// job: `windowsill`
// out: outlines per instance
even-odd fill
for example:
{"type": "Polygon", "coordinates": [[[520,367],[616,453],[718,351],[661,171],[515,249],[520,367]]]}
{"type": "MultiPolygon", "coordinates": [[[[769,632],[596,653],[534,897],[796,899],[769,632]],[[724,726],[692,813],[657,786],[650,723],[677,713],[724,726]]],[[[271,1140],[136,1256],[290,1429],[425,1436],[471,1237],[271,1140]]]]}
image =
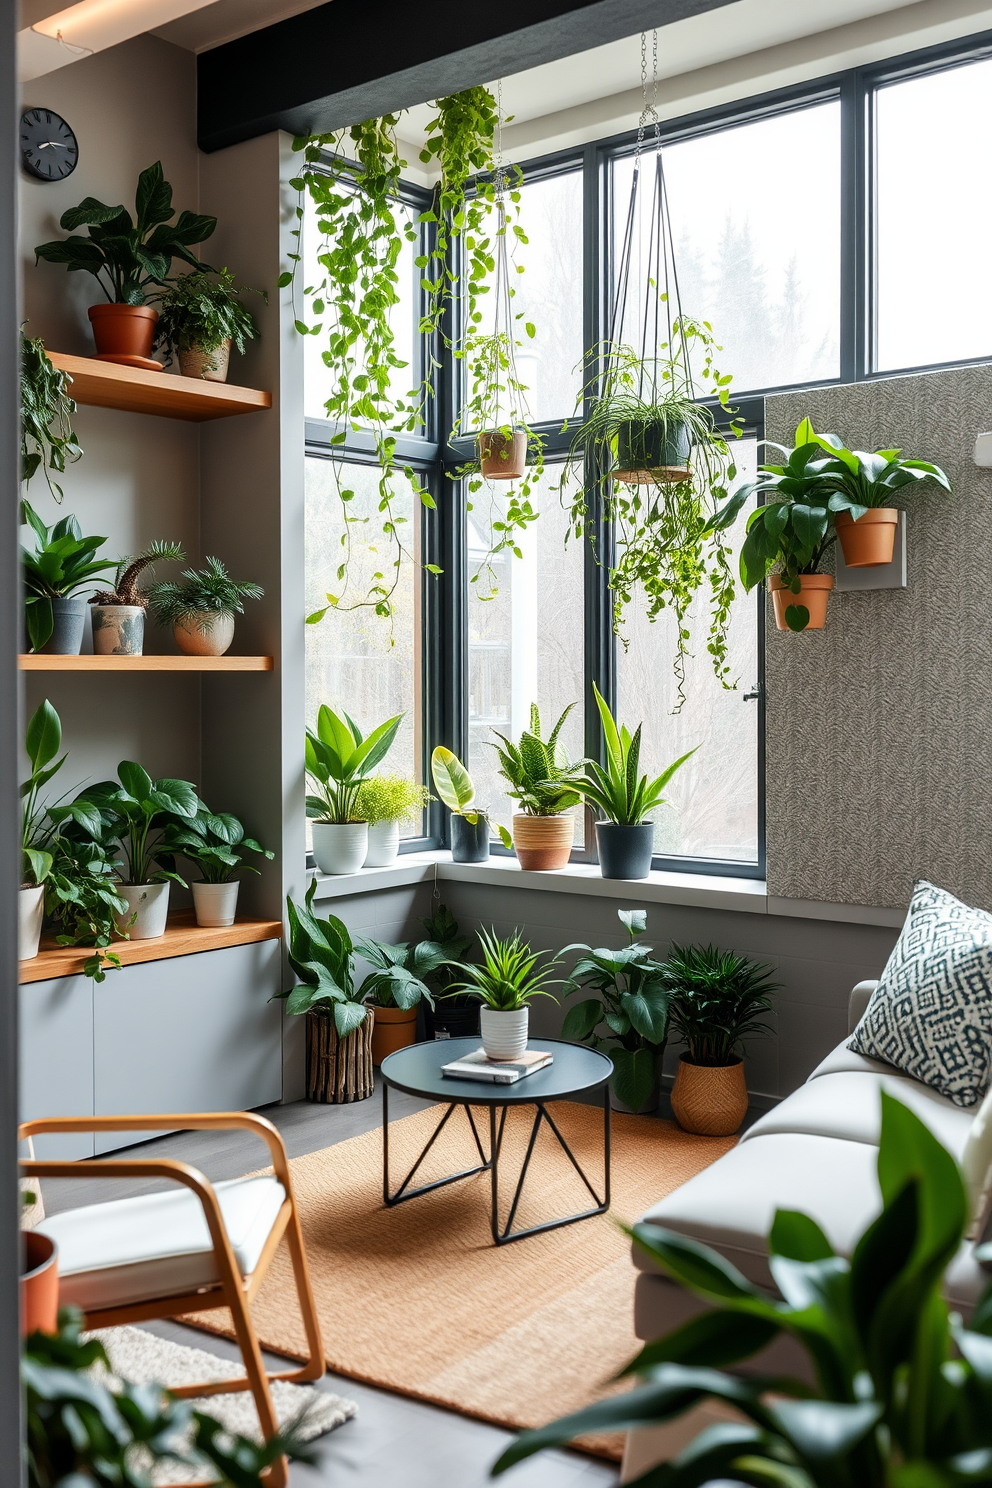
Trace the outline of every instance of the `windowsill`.
{"type": "Polygon", "coordinates": [[[452,881],[621,900],[705,908],[742,913],[768,914],[898,928],[905,918],[905,910],[769,898],[765,881],[692,873],[652,872],[646,880],[603,880],[596,864],[576,863],[552,872],[524,872],[515,858],[494,857],[482,864],[454,864],[447,850],[401,855],[393,866],[360,870],[352,875],[331,876],[309,870],[317,880],[316,900],[327,901],[425,883],[452,881]]]}

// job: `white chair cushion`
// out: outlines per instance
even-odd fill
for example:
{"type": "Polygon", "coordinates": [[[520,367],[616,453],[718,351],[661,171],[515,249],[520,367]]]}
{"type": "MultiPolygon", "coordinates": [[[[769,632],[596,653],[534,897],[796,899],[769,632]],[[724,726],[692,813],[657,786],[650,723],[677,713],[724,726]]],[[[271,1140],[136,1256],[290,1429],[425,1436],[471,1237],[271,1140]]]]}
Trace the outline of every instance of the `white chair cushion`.
{"type": "MultiPolygon", "coordinates": [[[[61,1303],[72,1303],[88,1311],[174,1296],[216,1283],[219,1278],[203,1208],[198,1197],[190,1189],[176,1185],[168,1191],[79,1208],[48,1218],[38,1230],[57,1242],[61,1303]]],[[[286,1196],[282,1185],[272,1175],[231,1180],[213,1185],[241,1276],[252,1274],[286,1196]]]]}
{"type": "Polygon", "coordinates": [[[846,1072],[858,1073],[862,1072],[911,1078],[884,1061],[869,1058],[850,1049],[845,1042],[833,1049],[813,1071],[808,1078],[809,1082],[825,1075],[846,1072]]]}

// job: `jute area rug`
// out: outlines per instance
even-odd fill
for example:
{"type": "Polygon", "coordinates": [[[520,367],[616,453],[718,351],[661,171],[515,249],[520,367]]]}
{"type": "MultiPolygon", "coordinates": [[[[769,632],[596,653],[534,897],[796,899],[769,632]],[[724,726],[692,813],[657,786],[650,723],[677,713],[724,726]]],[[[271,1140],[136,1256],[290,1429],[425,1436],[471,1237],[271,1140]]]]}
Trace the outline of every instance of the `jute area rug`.
{"type": "MultiPolygon", "coordinates": [[[[612,1213],[495,1248],[489,1230],[490,1176],[485,1172],[387,1210],[382,1201],[382,1137],[379,1129],[292,1161],[291,1167],[329,1368],[338,1373],[513,1429],[536,1426],[590,1402],[639,1348],[631,1322],[634,1279],[628,1240],[615,1221],[633,1222],[645,1209],[728,1151],[736,1140],[693,1136],[666,1120],[617,1114],[613,1115],[612,1213]]],[[[543,1123],[518,1209],[516,1228],[583,1210],[592,1201],[564,1153],[543,1123]]],[[[288,1257],[282,1246],[252,1308],[261,1342],[279,1354],[300,1358],[305,1347],[288,1257]]],[[[602,1184],[602,1109],[563,1101],[550,1111],[595,1187],[602,1184]]],[[[479,1160],[463,1109],[455,1113],[415,1178],[417,1185],[473,1165],[479,1160]]],[[[394,1191],[435,1127],[443,1107],[435,1107],[390,1124],[390,1165],[394,1191]]],[[[502,1215],[505,1219],[530,1133],[533,1111],[510,1108],[500,1165],[502,1215]]],[[[185,1319],[199,1327],[232,1336],[228,1312],[217,1310],[185,1319]]],[[[619,1440],[584,1444],[611,1458],[619,1455],[619,1440]]]]}

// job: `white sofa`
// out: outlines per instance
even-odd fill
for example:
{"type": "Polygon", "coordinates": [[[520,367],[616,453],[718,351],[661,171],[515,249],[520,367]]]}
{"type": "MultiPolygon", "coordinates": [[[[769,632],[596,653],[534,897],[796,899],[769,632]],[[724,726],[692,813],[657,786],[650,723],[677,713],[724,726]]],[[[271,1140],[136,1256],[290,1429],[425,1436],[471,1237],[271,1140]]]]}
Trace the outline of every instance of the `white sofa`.
{"type": "MultiPolygon", "coordinates": [[[[848,1254],[881,1205],[876,1173],[880,1120],[880,1090],[886,1089],[916,1112],[948,1150],[959,1159],[976,1110],[961,1109],[928,1087],[884,1064],[848,1051],[844,1041],[813,1072],[805,1084],[758,1120],[728,1154],[660,1201],[642,1217],[714,1247],[752,1281],[771,1288],[766,1238],[777,1208],[797,1209],[815,1218],[839,1253],[848,1254]]],[[[632,1256],[638,1271],[635,1292],[635,1329],[641,1340],[656,1339],[698,1311],[703,1305],[659,1273],[635,1245],[632,1256]]],[[[990,1277],[973,1258],[973,1245],[965,1242],[947,1274],[947,1298],[967,1316],[990,1277]]],[[[800,1369],[806,1361],[789,1339],[780,1339],[760,1357],[760,1367],[800,1369]]],[[[849,1020],[853,1031],[877,982],[861,982],[851,993],[849,1020]]]]}

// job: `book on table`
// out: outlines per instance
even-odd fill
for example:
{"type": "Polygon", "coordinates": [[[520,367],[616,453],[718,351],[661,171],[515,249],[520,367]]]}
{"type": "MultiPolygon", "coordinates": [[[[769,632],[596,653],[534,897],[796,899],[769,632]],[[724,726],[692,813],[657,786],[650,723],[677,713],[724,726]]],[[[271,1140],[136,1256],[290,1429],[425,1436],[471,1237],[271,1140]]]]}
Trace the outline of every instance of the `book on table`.
{"type": "Polygon", "coordinates": [[[498,1061],[490,1059],[484,1049],[480,1048],[442,1067],[442,1074],[448,1077],[479,1080],[494,1084],[511,1084],[552,1064],[554,1055],[549,1051],[527,1050],[518,1059],[510,1061],[498,1061]]]}

